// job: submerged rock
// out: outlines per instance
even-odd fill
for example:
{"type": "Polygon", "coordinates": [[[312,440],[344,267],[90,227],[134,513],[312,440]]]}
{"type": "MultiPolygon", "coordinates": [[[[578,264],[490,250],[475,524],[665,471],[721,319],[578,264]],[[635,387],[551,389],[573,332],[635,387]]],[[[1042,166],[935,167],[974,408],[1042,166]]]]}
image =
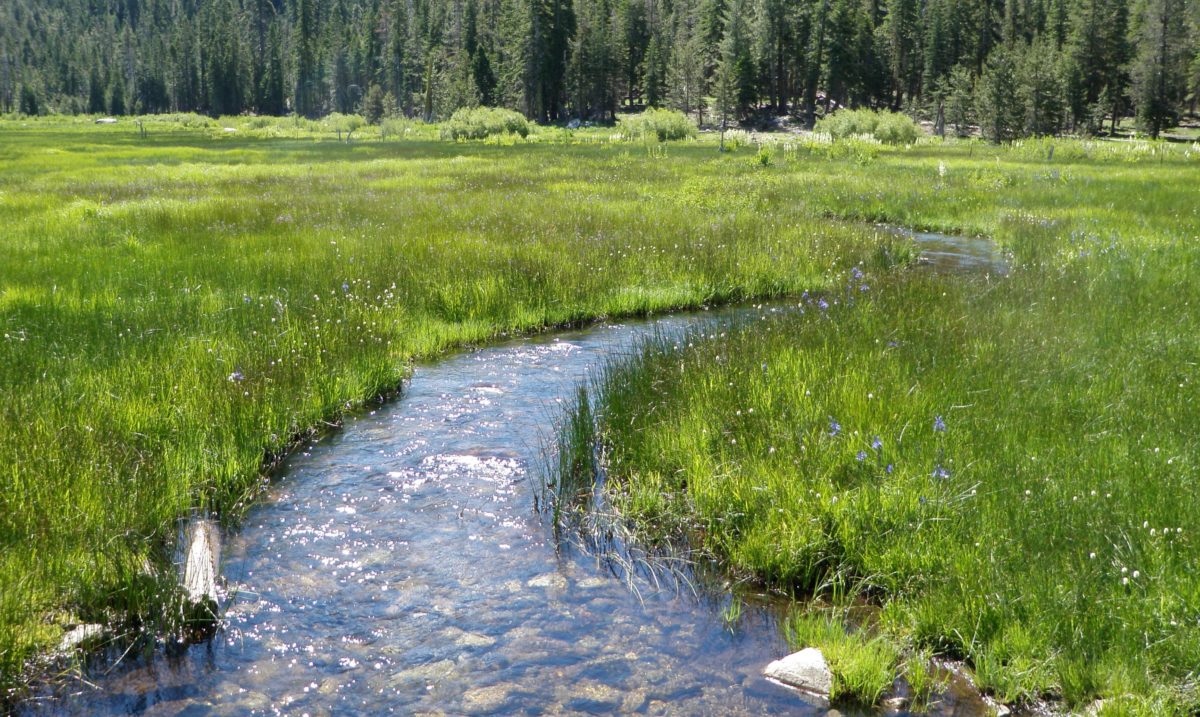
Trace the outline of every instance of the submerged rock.
{"type": "Polygon", "coordinates": [[[530,579],[527,583],[528,587],[562,590],[566,588],[568,583],[565,577],[556,573],[548,573],[530,579]]]}
{"type": "Polygon", "coordinates": [[[783,684],[825,697],[829,696],[832,686],[832,674],[821,651],[815,648],[807,648],[768,664],[764,671],[764,675],[783,684]]]}
{"type": "Polygon", "coordinates": [[[511,691],[509,686],[501,684],[470,689],[463,694],[462,701],[463,710],[469,714],[489,713],[497,711],[508,701],[511,691]]]}
{"type": "Polygon", "coordinates": [[[78,649],[89,649],[97,644],[107,637],[107,632],[104,627],[98,624],[80,624],[64,634],[58,646],[58,653],[68,653],[78,649]]]}

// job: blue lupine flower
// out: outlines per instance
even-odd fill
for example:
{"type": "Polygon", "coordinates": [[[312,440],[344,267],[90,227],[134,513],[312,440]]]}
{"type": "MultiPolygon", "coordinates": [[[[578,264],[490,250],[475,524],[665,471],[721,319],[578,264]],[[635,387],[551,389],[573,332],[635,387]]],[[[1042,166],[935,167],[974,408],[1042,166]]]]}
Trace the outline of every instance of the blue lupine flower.
{"type": "Polygon", "coordinates": [[[852,278],[857,279],[861,279],[863,276],[863,272],[857,267],[853,267],[851,270],[851,274],[852,278]]]}
{"type": "Polygon", "coordinates": [[[866,292],[869,290],[869,286],[865,284],[862,284],[859,288],[860,292],[866,292]]]}
{"type": "Polygon", "coordinates": [[[894,469],[894,464],[889,463],[885,468],[885,472],[889,475],[893,473],[894,469]]]}
{"type": "Polygon", "coordinates": [[[946,425],[941,415],[937,415],[935,419],[933,426],[933,430],[936,432],[946,432],[946,425]]]}
{"type": "Polygon", "coordinates": [[[875,436],[872,441],[871,445],[872,449],[877,451],[881,449],[884,444],[879,436],[875,436]]]}
{"type": "Polygon", "coordinates": [[[840,433],[841,429],[840,423],[830,415],[830,426],[829,435],[836,437],[840,433]]]}
{"type": "Polygon", "coordinates": [[[228,376],[228,381],[233,382],[239,382],[244,380],[244,375],[240,370],[236,370],[228,376]]]}
{"type": "Polygon", "coordinates": [[[818,307],[822,310],[826,310],[829,308],[829,304],[823,299],[818,300],[818,307]]]}
{"type": "Polygon", "coordinates": [[[940,465],[936,465],[932,473],[932,477],[940,479],[946,479],[950,477],[950,473],[947,469],[940,465]]]}
{"type": "Polygon", "coordinates": [[[348,283],[345,282],[342,284],[342,288],[343,292],[347,292],[351,289],[348,283]]]}
{"type": "Polygon", "coordinates": [[[856,456],[857,461],[861,462],[865,460],[867,456],[866,452],[862,450],[859,450],[856,456]]]}
{"type": "Polygon", "coordinates": [[[927,500],[924,496],[920,496],[918,500],[919,500],[919,504],[923,505],[926,504],[927,500]]]}

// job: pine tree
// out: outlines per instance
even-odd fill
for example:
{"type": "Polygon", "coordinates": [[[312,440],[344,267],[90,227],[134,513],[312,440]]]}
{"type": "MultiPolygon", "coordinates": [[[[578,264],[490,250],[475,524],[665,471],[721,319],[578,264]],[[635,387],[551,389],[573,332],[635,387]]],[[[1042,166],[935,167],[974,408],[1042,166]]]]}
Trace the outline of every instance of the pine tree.
{"type": "Polygon", "coordinates": [[[89,82],[89,89],[88,114],[103,114],[106,108],[105,95],[105,87],[98,68],[94,65],[91,70],[89,82]]]}
{"type": "Polygon", "coordinates": [[[1101,98],[1106,95],[1114,105],[1118,104],[1128,88],[1128,78],[1124,70],[1131,55],[1127,39],[1128,17],[1128,0],[1077,0],[1070,18],[1068,35],[1064,51],[1066,55],[1066,89],[1068,103],[1075,126],[1091,132],[1098,129],[1099,121],[1105,110],[1112,109],[1115,123],[1117,107],[1099,107],[1101,98]]]}
{"type": "Polygon", "coordinates": [[[1139,127],[1155,139],[1165,129],[1177,123],[1181,106],[1186,94],[1187,45],[1186,24],[1183,20],[1186,16],[1186,4],[1184,0],[1146,0],[1141,10],[1140,25],[1137,32],[1137,55],[1132,72],[1137,104],[1137,118],[1139,127]]]}
{"type": "Polygon", "coordinates": [[[678,0],[675,5],[674,26],[674,37],[668,68],[668,92],[672,106],[686,114],[695,111],[698,125],[703,125],[704,98],[708,90],[707,73],[707,54],[705,50],[705,42],[698,19],[697,10],[698,4],[693,0],[678,0]]]}
{"type": "Polygon", "coordinates": [[[1019,61],[1019,84],[1018,95],[1024,110],[1023,130],[1026,135],[1042,136],[1057,134],[1064,124],[1065,114],[1064,90],[1052,36],[1040,36],[1025,48],[1019,61]]]}
{"type": "Polygon", "coordinates": [[[126,114],[127,110],[125,98],[125,86],[124,81],[119,72],[114,72],[110,85],[109,114],[116,116],[122,116],[126,114]]]}
{"type": "Polygon", "coordinates": [[[30,116],[36,116],[40,114],[40,105],[38,97],[33,87],[26,83],[22,83],[20,91],[20,112],[25,115],[30,116]]]}
{"type": "Polygon", "coordinates": [[[1024,112],[1019,100],[1019,91],[1015,68],[1016,59],[1008,49],[1001,47],[993,51],[977,84],[975,94],[975,113],[984,136],[996,143],[1012,140],[1022,128],[1024,120],[1024,112]]]}
{"type": "Polygon", "coordinates": [[[649,42],[643,64],[644,68],[642,84],[645,92],[645,102],[648,107],[659,107],[664,103],[666,96],[665,86],[667,79],[667,59],[662,48],[662,44],[657,34],[649,42]]]}
{"type": "Polygon", "coordinates": [[[319,22],[317,0],[297,0],[293,42],[295,50],[295,112],[306,117],[317,117],[322,110],[323,78],[320,69],[319,22]]]}
{"type": "Polygon", "coordinates": [[[372,84],[365,95],[362,104],[361,113],[368,124],[374,125],[379,123],[385,115],[386,110],[384,102],[384,93],[381,87],[376,84],[372,84]]]}
{"type": "Polygon", "coordinates": [[[890,105],[895,109],[900,109],[905,98],[915,99],[919,94],[922,69],[920,46],[920,0],[888,0],[886,17],[880,29],[883,36],[891,74],[893,95],[890,105]]]}
{"type": "Polygon", "coordinates": [[[974,79],[969,69],[965,66],[960,64],[952,69],[943,83],[944,111],[944,119],[946,124],[953,127],[956,135],[960,137],[968,136],[974,115],[974,79]]]}

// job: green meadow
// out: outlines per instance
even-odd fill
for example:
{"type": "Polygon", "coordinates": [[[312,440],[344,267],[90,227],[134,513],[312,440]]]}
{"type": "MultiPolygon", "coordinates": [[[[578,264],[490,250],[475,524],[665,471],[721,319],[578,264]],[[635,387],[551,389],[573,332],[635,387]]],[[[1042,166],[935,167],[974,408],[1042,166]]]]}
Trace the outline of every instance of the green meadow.
{"type": "Polygon", "coordinates": [[[346,143],[337,117],[321,123],[182,117],[106,126],[64,120],[3,123],[0,132],[0,411],[0,682],[17,683],[29,658],[54,647],[71,625],[96,622],[115,625],[119,638],[170,631],[179,613],[171,557],[180,519],[199,509],[233,524],[261,490],[269,460],[363,402],[397,389],[413,359],[516,332],[740,299],[792,295],[832,282],[834,267],[876,253],[879,237],[854,223],[829,222],[796,202],[786,174],[767,174],[750,149],[719,157],[710,144],[649,145],[619,141],[611,129],[577,133],[545,129],[525,140],[458,144],[438,139],[436,128],[402,122],[359,131],[346,143]]]}
{"type": "Polygon", "coordinates": [[[1046,703],[1070,710],[1096,708],[1104,715],[1195,714],[1200,702],[1200,546],[1193,518],[1200,513],[1200,281],[1199,148],[1045,140],[999,148],[978,144],[924,144],[831,163],[787,158],[765,170],[809,214],[992,237],[1009,254],[1010,273],[938,276],[915,266],[888,271],[871,263],[839,265],[835,287],[812,292],[746,325],[648,341],[630,357],[613,361],[589,389],[593,405],[568,422],[559,509],[598,472],[610,503],[645,541],[685,540],[719,557],[733,575],[801,597],[820,597],[828,609],[796,616],[789,631],[795,644],[825,647],[835,674],[835,694],[870,703],[888,691],[897,673],[907,673],[918,693],[928,691],[928,656],[965,661],[979,686],[1007,704],[1046,703]],[[878,616],[848,634],[843,620],[866,601],[878,616]]]}
{"type": "Polygon", "coordinates": [[[734,133],[721,154],[712,135],[680,142],[627,141],[618,130],[534,128],[528,137],[448,142],[435,127],[393,120],[376,129],[336,116],[320,122],[183,116],[104,126],[58,119],[0,123],[0,599],[0,682],[11,685],[75,623],[112,624],[120,640],[177,630],[178,598],[171,558],[180,519],[206,510],[233,526],[262,489],[272,460],[365,402],[398,389],[412,360],[499,337],[614,317],[754,299],[779,299],[796,309],[738,329],[648,344],[630,360],[612,364],[593,388],[596,422],[575,420],[568,460],[590,478],[592,449],[600,441],[612,502],[647,541],[682,536],[720,557],[733,574],[836,605],[862,597],[880,609],[873,629],[847,635],[837,617],[798,616],[789,629],[797,643],[820,643],[832,657],[841,693],[870,702],[899,671],[920,691],[928,655],[964,659],[982,686],[1009,703],[1052,697],[1077,706],[1105,696],[1108,714],[1193,710],[1200,653],[1200,555],[1188,518],[1196,515],[1198,295],[1200,146],[1036,140],[1007,146],[924,140],[913,146],[734,133]],[[931,276],[912,266],[912,246],[876,223],[992,237],[1012,254],[1010,276],[931,276]]]}

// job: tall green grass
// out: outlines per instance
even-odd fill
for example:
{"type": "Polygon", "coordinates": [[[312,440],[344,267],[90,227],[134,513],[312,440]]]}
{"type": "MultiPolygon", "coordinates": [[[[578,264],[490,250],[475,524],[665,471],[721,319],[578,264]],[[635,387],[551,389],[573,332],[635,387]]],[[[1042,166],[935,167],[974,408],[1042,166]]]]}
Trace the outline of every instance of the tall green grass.
{"type": "Polygon", "coordinates": [[[611,502],[650,539],[680,533],[722,557],[729,570],[799,594],[862,595],[881,605],[880,630],[896,643],[969,662],[980,685],[1008,703],[1055,697],[1076,708],[1104,696],[1112,713],[1192,714],[1200,705],[1194,684],[1200,659],[1200,553],[1191,521],[1200,509],[1195,483],[1200,456],[1196,366],[1200,366],[1199,214],[1193,197],[1200,166],[1186,150],[1157,155],[1134,147],[1090,158],[1090,145],[1058,143],[1056,153],[1023,145],[986,152],[974,144],[934,144],[880,154],[869,162],[795,162],[779,187],[804,186],[799,201],[813,213],[992,235],[1014,254],[1009,278],[933,276],[844,267],[840,289],[808,296],[786,317],[769,314],[738,330],[697,332],[680,341],[658,340],[606,370],[594,392],[611,502]]]}
{"type": "Polygon", "coordinates": [[[144,136],[132,125],[97,127],[66,122],[11,123],[0,131],[0,412],[0,680],[11,685],[29,657],[54,645],[69,625],[92,621],[159,630],[176,519],[198,508],[234,522],[259,493],[264,458],[287,450],[293,439],[401,382],[410,360],[503,334],[583,321],[756,297],[782,296],[826,285],[836,266],[875,251],[875,232],[815,219],[748,163],[691,145],[654,158],[628,145],[521,144],[504,147],[413,140],[337,142],[332,131],[308,132],[301,120],[286,138],[266,136],[280,125],[245,119],[187,128],[159,119],[144,136]]]}

